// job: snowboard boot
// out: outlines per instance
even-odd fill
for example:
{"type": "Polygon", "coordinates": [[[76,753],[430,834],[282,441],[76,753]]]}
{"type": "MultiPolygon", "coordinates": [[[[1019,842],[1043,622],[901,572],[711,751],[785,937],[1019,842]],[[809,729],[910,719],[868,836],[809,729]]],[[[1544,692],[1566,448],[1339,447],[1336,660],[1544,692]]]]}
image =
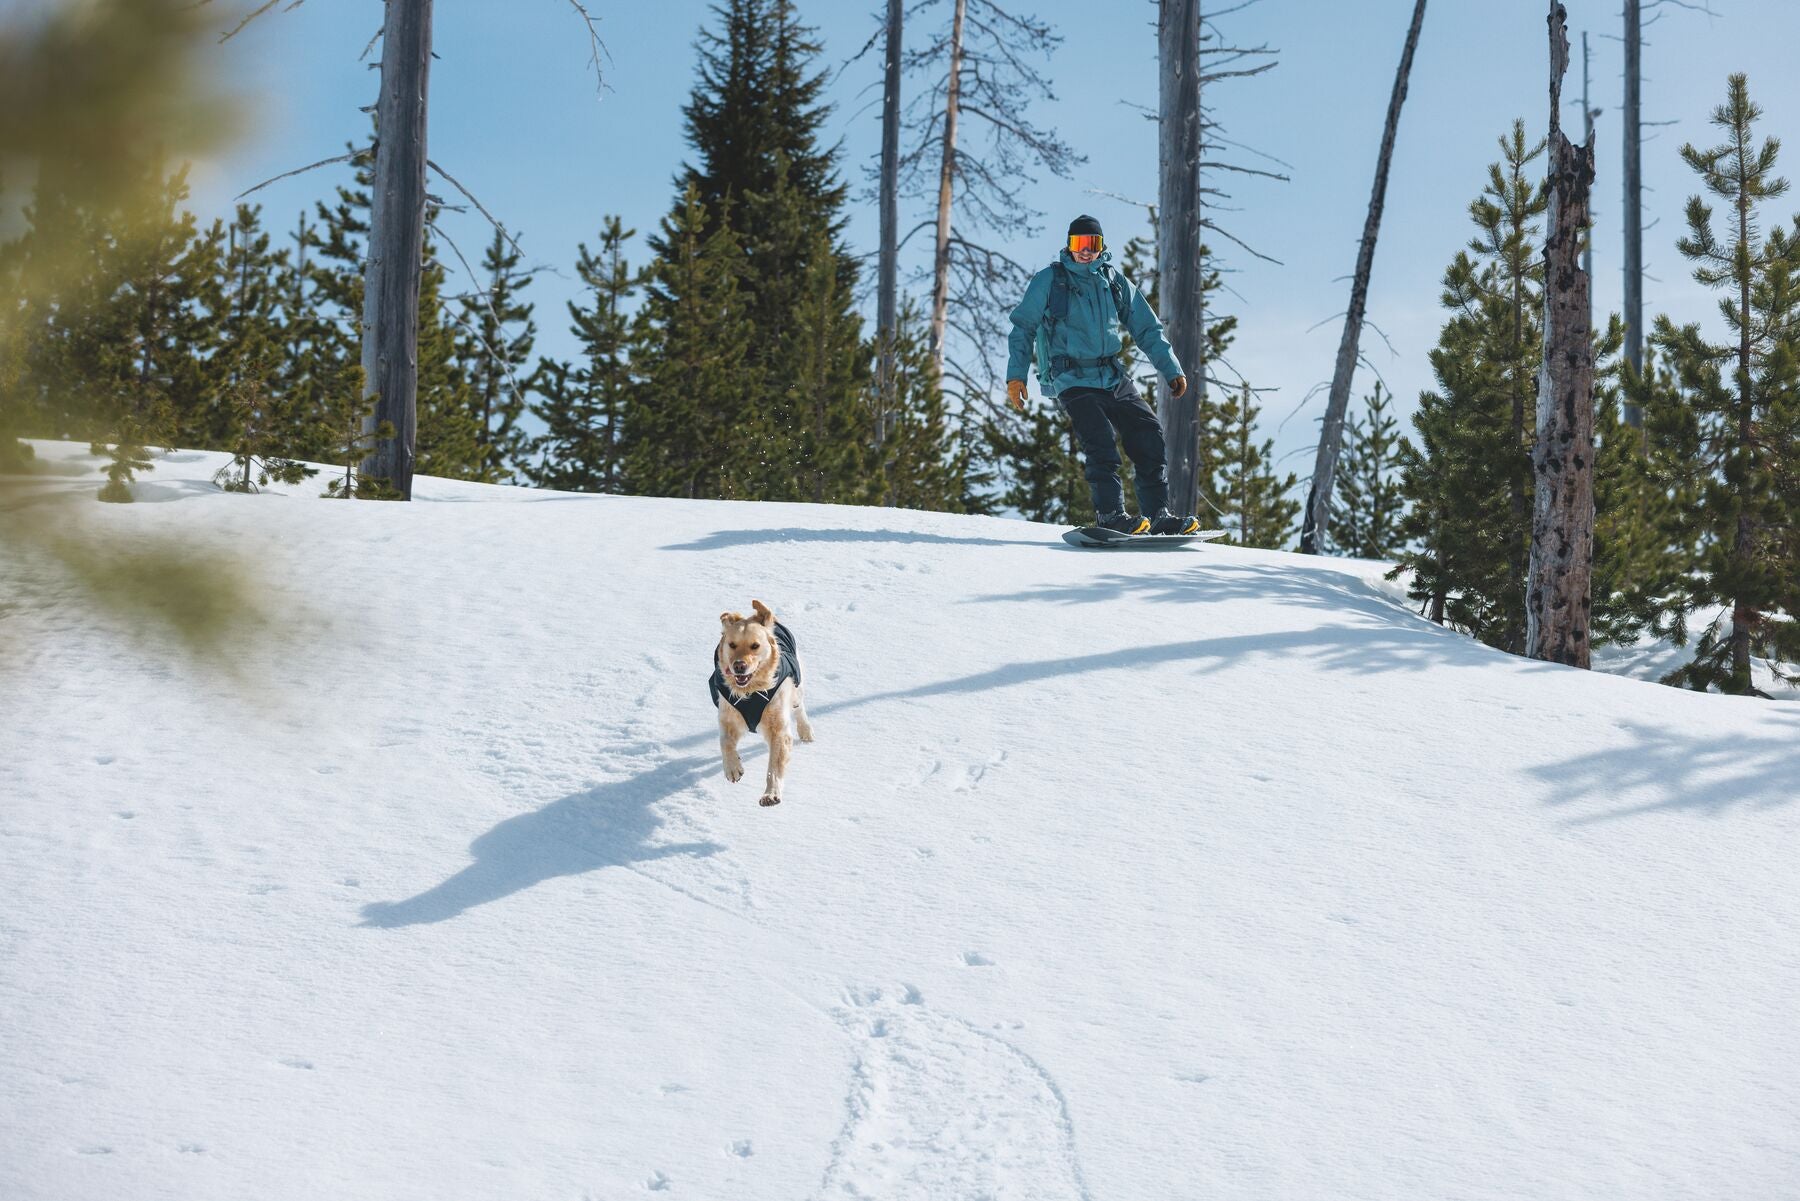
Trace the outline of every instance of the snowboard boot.
{"type": "Polygon", "coordinates": [[[1186,535],[1198,532],[1200,525],[1197,517],[1191,515],[1183,517],[1174,516],[1167,508],[1158,511],[1150,523],[1149,533],[1156,535],[1186,535]]]}
{"type": "Polygon", "coordinates": [[[1150,529],[1150,522],[1144,517],[1121,511],[1117,513],[1100,515],[1096,523],[1099,527],[1129,535],[1139,535],[1147,533],[1150,529]]]}

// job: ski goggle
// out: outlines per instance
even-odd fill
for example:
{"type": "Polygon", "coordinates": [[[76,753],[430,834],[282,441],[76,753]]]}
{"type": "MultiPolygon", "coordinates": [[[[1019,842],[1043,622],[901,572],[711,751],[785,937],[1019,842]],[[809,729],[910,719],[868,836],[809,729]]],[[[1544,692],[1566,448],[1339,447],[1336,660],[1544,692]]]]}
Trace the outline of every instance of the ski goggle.
{"type": "Polygon", "coordinates": [[[1068,238],[1068,248],[1071,253],[1093,252],[1098,253],[1104,249],[1104,241],[1102,235],[1092,234],[1070,234],[1068,238]]]}

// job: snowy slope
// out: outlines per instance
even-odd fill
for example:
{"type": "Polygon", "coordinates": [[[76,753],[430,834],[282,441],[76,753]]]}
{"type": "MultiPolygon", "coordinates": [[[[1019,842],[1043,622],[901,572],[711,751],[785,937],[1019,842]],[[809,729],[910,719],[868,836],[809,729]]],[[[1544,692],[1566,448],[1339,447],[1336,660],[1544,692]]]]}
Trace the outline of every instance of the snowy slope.
{"type": "MultiPolygon", "coordinates": [[[[0,563],[0,630],[17,661],[0,696],[0,1199],[690,1198],[1077,1199],[1800,1198],[1800,707],[1710,696],[1505,657],[1419,619],[1364,579],[1368,566],[1221,547],[1159,555],[1071,551],[1031,523],[862,509],[589,497],[423,481],[411,506],[220,494],[205,483],[221,456],[183,453],[161,459],[134,506],[80,505],[82,517],[134,536],[174,530],[263,560],[261,591],[288,619],[242,653],[251,699],[164,647],[72,610],[42,563],[0,563]],[[785,805],[759,810],[760,739],[737,786],[723,780],[705,684],[719,613],[762,597],[798,635],[819,742],[797,748],[785,805]]],[[[67,472],[90,463],[72,448],[39,444],[67,472]]],[[[93,474],[46,477],[89,492],[93,474]]]]}

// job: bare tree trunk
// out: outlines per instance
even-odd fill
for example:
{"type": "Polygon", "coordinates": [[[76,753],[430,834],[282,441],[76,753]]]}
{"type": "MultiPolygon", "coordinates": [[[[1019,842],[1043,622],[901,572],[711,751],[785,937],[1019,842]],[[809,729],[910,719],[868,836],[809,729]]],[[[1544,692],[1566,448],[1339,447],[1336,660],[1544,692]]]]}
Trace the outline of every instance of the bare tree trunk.
{"type": "Polygon", "coordinates": [[[387,0],[377,113],[377,144],[369,235],[369,259],[365,269],[362,360],[366,378],[365,397],[376,397],[374,413],[365,421],[365,434],[374,434],[384,422],[391,424],[394,437],[375,439],[361,474],[386,481],[402,498],[410,500],[416,441],[417,338],[423,255],[428,77],[431,52],[432,0],[387,0]]]}
{"type": "MultiPolygon", "coordinates": [[[[1582,99],[1584,122],[1584,145],[1593,145],[1595,141],[1595,121],[1598,111],[1591,107],[1589,92],[1590,60],[1587,31],[1582,35],[1583,57],[1583,80],[1582,99]]],[[[1592,326],[1591,282],[1593,278],[1593,249],[1591,231],[1585,239],[1582,260],[1582,269],[1590,283],[1589,325],[1592,326]]]]}
{"type": "Polygon", "coordinates": [[[942,379],[949,284],[952,198],[955,175],[955,157],[964,43],[964,28],[967,0],[956,0],[953,23],[937,216],[932,310],[930,333],[933,364],[936,375],[942,379]]]}
{"type": "Polygon", "coordinates": [[[1360,337],[1373,258],[1385,200],[1385,194],[1399,117],[1407,92],[1408,79],[1425,12],[1426,0],[1416,1],[1388,109],[1374,183],[1358,257],[1346,319],[1328,399],[1308,501],[1303,517],[1300,547],[1301,553],[1320,553],[1328,524],[1329,505],[1352,381],[1358,358],[1360,337]]]}
{"type": "Polygon", "coordinates": [[[1158,300],[1169,342],[1187,375],[1189,388],[1180,399],[1172,396],[1165,380],[1159,387],[1158,409],[1166,443],[1170,509],[1180,515],[1197,512],[1199,489],[1199,412],[1206,379],[1200,173],[1203,134],[1200,51],[1202,0],[1159,0],[1159,216],[1157,232],[1158,300]]]}
{"type": "Polygon", "coordinates": [[[888,0],[880,173],[880,240],[878,274],[878,329],[879,373],[877,385],[878,408],[874,442],[878,453],[885,444],[887,429],[895,408],[897,311],[898,175],[902,40],[904,0],[888,0]]]}
{"type": "Polygon", "coordinates": [[[1551,109],[1546,250],[1544,345],[1533,456],[1536,483],[1527,600],[1527,653],[1529,657],[1589,668],[1594,519],[1593,470],[1593,358],[1588,279],[1579,262],[1583,235],[1590,222],[1590,193],[1595,171],[1593,144],[1575,147],[1563,133],[1560,120],[1561,83],[1569,55],[1564,5],[1550,0],[1551,109]]]}
{"type": "MultiPolygon", "coordinates": [[[[1624,112],[1623,179],[1624,241],[1623,247],[1625,351],[1627,360],[1634,372],[1643,371],[1643,256],[1642,233],[1641,110],[1641,0],[1624,0],[1624,112]]],[[[1627,399],[1621,408],[1625,422],[1632,427],[1642,427],[1642,409],[1627,399]]]]}

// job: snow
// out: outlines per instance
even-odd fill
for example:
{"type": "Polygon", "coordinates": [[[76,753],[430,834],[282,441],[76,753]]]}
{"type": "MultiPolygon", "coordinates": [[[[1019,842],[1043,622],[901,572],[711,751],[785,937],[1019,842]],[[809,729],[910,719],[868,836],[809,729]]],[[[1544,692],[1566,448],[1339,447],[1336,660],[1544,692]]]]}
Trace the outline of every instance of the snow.
{"type": "MultiPolygon", "coordinates": [[[[76,505],[85,527],[137,540],[172,534],[248,556],[276,624],[233,646],[234,678],[116,617],[83,612],[37,558],[1,563],[0,1040],[0,1196],[10,1199],[441,1198],[1025,1199],[1768,1198],[1800,1196],[1800,889],[1800,706],[1704,695],[1507,657],[1418,618],[1367,565],[1219,546],[1157,555],[1070,550],[1044,525],[886,510],[582,496],[421,480],[411,506],[322,501],[320,482],[248,497],[210,487],[221,456],[188,451],[159,458],[132,506],[76,505]],[[760,809],[761,739],[746,741],[746,781],[725,783],[705,684],[719,613],[763,598],[798,636],[818,742],[796,748],[784,805],[760,809]]],[[[91,493],[100,480],[82,449],[42,442],[45,488],[91,493]]]]}

